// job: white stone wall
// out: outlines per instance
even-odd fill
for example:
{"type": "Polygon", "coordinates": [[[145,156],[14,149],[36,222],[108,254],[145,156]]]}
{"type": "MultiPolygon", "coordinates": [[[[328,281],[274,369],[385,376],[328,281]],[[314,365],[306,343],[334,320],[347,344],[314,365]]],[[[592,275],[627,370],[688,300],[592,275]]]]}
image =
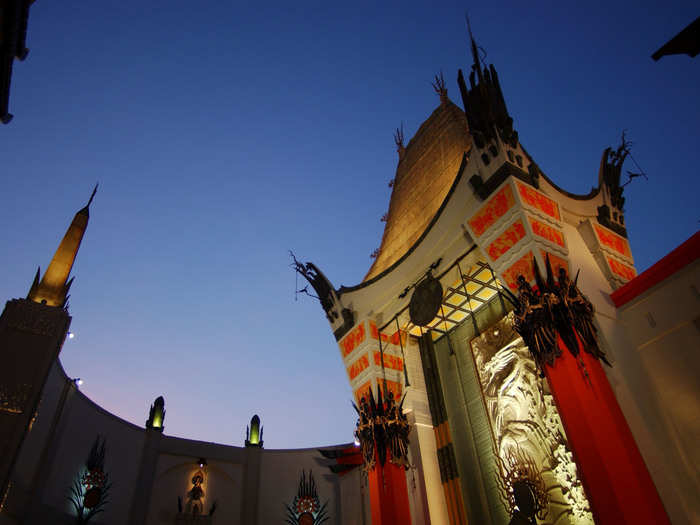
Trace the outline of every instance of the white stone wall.
{"type": "Polygon", "coordinates": [[[132,424],[102,409],[79,391],[56,361],[46,383],[36,420],[18,455],[9,497],[12,514],[0,513],[1,525],[15,525],[19,516],[29,525],[70,521],[74,511],[67,498],[71,484],[82,471],[88,454],[97,434],[105,436],[107,447],[105,467],[112,482],[108,506],[91,523],[106,525],[125,525],[142,516],[148,525],[174,524],[177,513],[177,497],[181,496],[185,507],[193,476],[200,468],[197,460],[205,458],[204,508],[207,513],[213,502],[218,502],[213,523],[279,524],[285,521],[285,503],[291,503],[296,494],[301,471],[313,470],[321,502],[328,500],[329,525],[367,525],[371,522],[368,493],[361,485],[358,469],[341,478],[331,473],[327,466],[331,461],[323,459],[317,448],[294,450],[271,450],[229,446],[165,436],[132,424]],[[64,406],[60,418],[55,418],[57,407],[64,406]],[[61,403],[63,391],[67,394],[61,403]],[[250,522],[246,515],[254,516],[250,522]]]}
{"type": "Polygon", "coordinates": [[[700,260],[696,260],[622,306],[618,311],[619,323],[623,326],[629,345],[625,350],[630,361],[636,359],[638,366],[625,368],[622,372],[631,389],[636,393],[647,387],[645,402],[641,409],[645,424],[656,452],[652,461],[647,460],[655,481],[673,524],[700,523],[700,446],[700,361],[700,260]]]}

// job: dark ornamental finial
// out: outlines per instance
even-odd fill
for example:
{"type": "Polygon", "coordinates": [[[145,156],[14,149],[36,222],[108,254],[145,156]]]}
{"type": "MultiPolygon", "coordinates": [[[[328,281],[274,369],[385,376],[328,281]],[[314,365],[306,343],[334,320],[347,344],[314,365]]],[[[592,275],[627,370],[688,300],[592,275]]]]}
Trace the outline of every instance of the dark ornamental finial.
{"type": "Polygon", "coordinates": [[[594,309],[592,304],[577,287],[578,273],[573,283],[569,278],[567,269],[560,266],[558,270],[558,276],[556,280],[548,256],[546,260],[546,278],[542,277],[535,258],[533,256],[533,269],[537,288],[533,289],[523,275],[517,276],[518,297],[504,287],[505,297],[513,304],[515,317],[514,328],[517,333],[522,336],[540,370],[541,375],[544,376],[545,365],[553,366],[556,358],[563,354],[557,342],[558,334],[571,354],[578,359],[585,376],[589,376],[580,357],[577,336],[586,352],[610,366],[605,354],[599,346],[597,339],[597,329],[594,324],[594,309]]]}
{"type": "Polygon", "coordinates": [[[473,63],[472,66],[472,72],[470,76],[472,87],[474,87],[474,83],[473,79],[474,73],[477,73],[478,80],[480,84],[483,84],[483,75],[481,65],[481,61],[478,52],[478,48],[474,39],[469,18],[468,13],[465,13],[466,22],[470,40],[470,45],[472,56],[473,63]]]}
{"type": "Polygon", "coordinates": [[[313,288],[317,295],[314,295],[308,291],[308,286],[301,289],[296,289],[295,294],[304,293],[318,299],[326,314],[327,319],[331,325],[335,325],[334,332],[334,336],[338,342],[355,324],[355,316],[352,310],[343,307],[338,294],[331,283],[319,269],[312,262],[300,263],[290,250],[290,255],[292,259],[292,266],[295,270],[296,274],[305,278],[313,288]],[[343,324],[338,324],[341,320],[343,324]]]}
{"type": "Polygon", "coordinates": [[[87,203],[78,213],[82,214],[89,217],[89,208],[94,198],[98,188],[99,184],[100,183],[96,183],[96,184],[87,203]]]}
{"type": "Polygon", "coordinates": [[[97,191],[99,185],[99,181],[95,186],[94,188],[87,204],[86,207],[89,207],[93,200],[97,191]]]}
{"type": "Polygon", "coordinates": [[[394,136],[394,141],[396,145],[399,158],[399,160],[402,160],[405,154],[406,149],[404,145],[404,127],[402,122],[400,127],[395,129],[394,136]]]}
{"type": "Polygon", "coordinates": [[[383,467],[388,457],[390,462],[408,469],[408,437],[410,430],[407,418],[403,413],[402,407],[405,397],[397,404],[391,391],[385,388],[384,397],[380,385],[378,385],[376,402],[371,387],[366,396],[361,397],[359,408],[353,401],[353,406],[357,412],[359,417],[356,424],[355,437],[357,442],[359,442],[364,464],[363,469],[368,472],[374,468],[377,459],[383,467]]]}
{"type": "Polygon", "coordinates": [[[632,142],[627,139],[625,130],[623,130],[620,145],[615,149],[609,147],[604,150],[601,160],[599,172],[599,186],[603,193],[604,204],[598,208],[598,222],[626,238],[627,235],[624,219],[624,209],[625,199],[623,195],[624,187],[638,177],[648,178],[631,153],[632,142]],[[628,158],[635,164],[636,172],[627,171],[628,180],[621,184],[622,167],[624,163],[628,158]]]}
{"type": "Polygon", "coordinates": [[[458,82],[470,131],[478,150],[487,147],[497,148],[497,139],[514,148],[518,141],[518,134],[513,128],[513,119],[509,116],[496,71],[494,66],[482,67],[482,59],[479,54],[479,50],[472,33],[468,16],[467,21],[473,65],[469,78],[469,86],[467,86],[462,70],[458,71],[458,82]]]}
{"type": "Polygon", "coordinates": [[[435,75],[434,80],[431,84],[436,93],[439,95],[441,104],[446,104],[448,100],[447,94],[447,90],[444,79],[442,70],[440,73],[435,75]]]}

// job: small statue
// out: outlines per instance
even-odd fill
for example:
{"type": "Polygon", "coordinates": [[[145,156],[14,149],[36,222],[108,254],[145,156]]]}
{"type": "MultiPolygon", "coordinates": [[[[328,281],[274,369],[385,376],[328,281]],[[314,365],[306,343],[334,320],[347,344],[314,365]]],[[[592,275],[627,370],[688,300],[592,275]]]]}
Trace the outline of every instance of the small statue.
{"type": "Polygon", "coordinates": [[[187,496],[188,500],[187,505],[188,511],[194,516],[202,514],[205,494],[202,485],[204,481],[204,475],[201,470],[196,472],[192,478],[192,488],[188,491],[187,496]]]}

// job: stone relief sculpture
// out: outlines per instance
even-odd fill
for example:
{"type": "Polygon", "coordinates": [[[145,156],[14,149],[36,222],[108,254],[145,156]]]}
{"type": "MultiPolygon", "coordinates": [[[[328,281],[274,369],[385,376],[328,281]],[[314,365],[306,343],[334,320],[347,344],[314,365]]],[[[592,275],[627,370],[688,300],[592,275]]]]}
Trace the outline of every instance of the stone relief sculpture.
{"type": "Polygon", "coordinates": [[[568,448],[564,430],[553,399],[546,382],[539,377],[538,367],[523,340],[513,329],[514,317],[512,312],[492,328],[473,340],[471,344],[473,355],[499,461],[508,466],[518,458],[525,458],[542,476],[548,501],[541,523],[554,524],[593,524],[593,519],[571,453],[568,448]]]}

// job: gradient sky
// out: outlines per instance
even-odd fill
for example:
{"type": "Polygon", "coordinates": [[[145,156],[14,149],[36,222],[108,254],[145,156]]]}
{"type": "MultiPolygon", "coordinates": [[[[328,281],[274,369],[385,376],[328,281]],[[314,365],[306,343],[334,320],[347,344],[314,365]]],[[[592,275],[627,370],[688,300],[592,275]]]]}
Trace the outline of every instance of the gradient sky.
{"type": "Polygon", "coordinates": [[[470,67],[463,14],[468,6],[476,39],[498,69],[506,100],[522,143],[547,175],[566,190],[586,194],[597,182],[600,155],[606,146],[617,145],[623,128],[634,143],[632,154],[649,176],[626,187],[626,219],[638,271],[642,271],[690,236],[700,227],[698,156],[700,60],[678,55],[653,62],[649,55],[699,15],[696,2],[630,3],[516,2],[470,5],[462,2],[330,5],[326,2],[241,5],[223,1],[92,2],[39,0],[31,8],[28,34],[29,58],[15,63],[10,106],[15,121],[0,128],[0,298],[25,297],[38,264],[45,269],[74,213],[85,204],[96,181],[101,182],[77,262],[70,303],[75,339],[67,341],[60,356],[68,375],[85,379],[81,390],[103,407],[141,426],[155,396],[166,396],[166,434],[242,446],[246,424],[255,412],[261,416],[267,448],[303,447],[351,441],[355,420],[349,385],[336,344],[320,306],[309,297],[294,298],[295,276],[289,265],[288,249],[318,265],[336,286],[360,283],[371,262],[370,253],[379,246],[397,157],[391,133],[403,121],[407,139],[440,103],[429,82],[442,69],[453,101],[461,106],[456,83],[457,69],[470,67]]]}

